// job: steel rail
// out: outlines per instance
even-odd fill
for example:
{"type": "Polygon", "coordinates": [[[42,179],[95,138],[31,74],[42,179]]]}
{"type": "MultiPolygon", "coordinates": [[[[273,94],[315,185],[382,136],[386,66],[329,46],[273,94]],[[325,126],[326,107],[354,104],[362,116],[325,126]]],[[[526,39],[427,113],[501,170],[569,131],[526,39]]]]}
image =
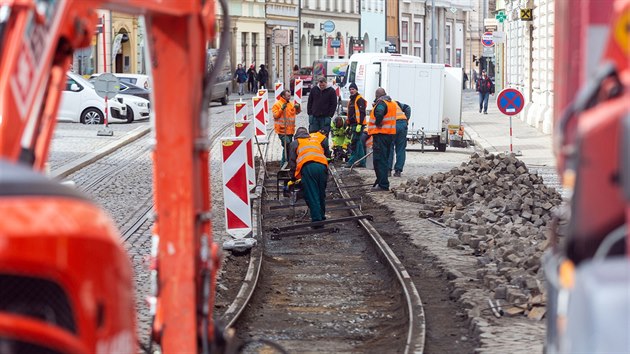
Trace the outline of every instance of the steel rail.
{"type": "MultiPolygon", "coordinates": [[[[369,234],[376,245],[385,256],[392,269],[393,269],[403,290],[407,305],[409,325],[404,353],[423,353],[426,333],[426,322],[421,298],[413,281],[404,266],[370,221],[363,219],[358,221],[365,231],[369,234]]],[[[341,178],[335,167],[331,165],[329,168],[334,181],[338,188],[343,198],[350,198],[349,193],[343,189],[341,178]]],[[[352,214],[356,216],[364,215],[360,209],[351,209],[352,214]]],[[[346,205],[357,205],[352,201],[348,201],[346,205]]]]}

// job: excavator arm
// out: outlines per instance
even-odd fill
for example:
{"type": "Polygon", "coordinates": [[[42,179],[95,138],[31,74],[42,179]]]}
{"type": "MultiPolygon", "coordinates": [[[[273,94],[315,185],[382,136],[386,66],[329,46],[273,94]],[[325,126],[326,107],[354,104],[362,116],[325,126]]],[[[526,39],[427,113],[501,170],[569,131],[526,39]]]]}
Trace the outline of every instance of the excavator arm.
{"type": "MultiPolygon", "coordinates": [[[[69,67],[75,50],[89,45],[97,20],[94,9],[110,9],[144,16],[149,44],[154,102],[153,134],[155,138],[153,153],[154,171],[154,193],[156,216],[153,233],[154,294],[150,302],[154,316],[153,337],[165,353],[186,352],[208,352],[210,344],[215,340],[212,316],[215,278],[219,262],[218,247],[212,242],[209,173],[209,122],[207,92],[212,78],[206,75],[206,44],[214,37],[215,10],[213,0],[0,0],[0,144],[0,159],[10,164],[27,166],[36,171],[42,171],[46,162],[55,125],[61,92],[66,84],[65,74],[69,67]],[[178,94],[172,94],[172,82],[178,82],[178,94]]],[[[224,49],[229,48],[229,37],[224,37],[221,43],[224,49]]],[[[135,317],[135,309],[126,310],[129,316],[135,317]]]]}

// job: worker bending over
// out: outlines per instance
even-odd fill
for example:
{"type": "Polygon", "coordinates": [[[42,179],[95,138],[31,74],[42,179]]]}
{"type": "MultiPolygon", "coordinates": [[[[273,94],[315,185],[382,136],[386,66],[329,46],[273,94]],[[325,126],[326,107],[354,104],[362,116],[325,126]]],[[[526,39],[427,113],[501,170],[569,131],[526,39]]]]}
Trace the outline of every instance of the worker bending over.
{"type": "Polygon", "coordinates": [[[294,180],[301,179],[302,189],[305,200],[309,208],[312,222],[317,221],[325,220],[325,201],[328,176],[328,158],[330,155],[327,146],[324,142],[328,138],[320,132],[316,132],[309,134],[306,128],[301,127],[296,130],[295,139],[289,146],[289,166],[294,180]]]}
{"type": "Polygon", "coordinates": [[[332,147],[333,156],[335,160],[342,161],[347,158],[347,152],[348,146],[351,140],[350,139],[351,134],[349,130],[348,126],[345,121],[341,116],[337,116],[331,123],[331,137],[333,142],[332,147]]]}

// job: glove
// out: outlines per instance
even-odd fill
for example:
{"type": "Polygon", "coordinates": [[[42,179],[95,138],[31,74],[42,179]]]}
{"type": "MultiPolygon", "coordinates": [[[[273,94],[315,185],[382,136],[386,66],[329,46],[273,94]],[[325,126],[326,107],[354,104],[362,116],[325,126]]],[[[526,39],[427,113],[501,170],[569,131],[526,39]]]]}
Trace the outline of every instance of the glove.
{"type": "Polygon", "coordinates": [[[356,133],[360,133],[362,129],[362,125],[358,124],[357,123],[355,130],[356,133]]]}
{"type": "Polygon", "coordinates": [[[295,103],[294,106],[296,110],[299,110],[301,106],[299,103],[295,103]]]}
{"type": "Polygon", "coordinates": [[[281,108],[283,110],[285,110],[287,105],[288,104],[284,103],[281,108]]]}

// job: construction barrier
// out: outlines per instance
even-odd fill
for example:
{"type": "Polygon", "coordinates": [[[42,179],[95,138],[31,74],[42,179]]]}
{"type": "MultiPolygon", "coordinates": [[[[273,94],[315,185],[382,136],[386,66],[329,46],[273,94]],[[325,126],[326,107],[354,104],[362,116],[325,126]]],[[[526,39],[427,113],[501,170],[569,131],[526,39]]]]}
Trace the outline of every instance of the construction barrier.
{"type": "Polygon", "coordinates": [[[234,105],[234,113],[235,121],[243,121],[248,119],[247,114],[247,106],[246,102],[236,102],[234,105]]]}
{"type": "Polygon", "coordinates": [[[255,187],[255,169],[253,140],[254,132],[254,126],[251,120],[240,121],[236,120],[234,128],[235,128],[235,137],[243,137],[245,140],[247,152],[247,177],[250,187],[255,187]]]}
{"type": "Polygon", "coordinates": [[[302,102],[303,80],[299,79],[295,79],[294,90],[294,102],[297,103],[301,105],[303,103],[302,102]]]}
{"type": "Polygon", "coordinates": [[[258,92],[258,96],[263,98],[264,100],[264,111],[265,125],[268,125],[270,120],[269,112],[268,93],[267,89],[259,89],[258,92]]]}
{"type": "Polygon", "coordinates": [[[277,82],[276,84],[275,82],[274,89],[275,99],[277,102],[280,98],[281,94],[284,89],[283,83],[281,82],[277,82]]]}
{"type": "Polygon", "coordinates": [[[245,138],[241,137],[230,137],[221,139],[224,209],[226,229],[227,233],[231,236],[238,239],[243,238],[252,232],[252,227],[251,206],[246,164],[247,156],[245,138]]]}
{"type": "Polygon", "coordinates": [[[254,119],[254,133],[257,138],[258,143],[266,143],[268,142],[266,134],[265,111],[264,112],[265,101],[264,97],[257,96],[252,98],[253,113],[254,119]]]}

